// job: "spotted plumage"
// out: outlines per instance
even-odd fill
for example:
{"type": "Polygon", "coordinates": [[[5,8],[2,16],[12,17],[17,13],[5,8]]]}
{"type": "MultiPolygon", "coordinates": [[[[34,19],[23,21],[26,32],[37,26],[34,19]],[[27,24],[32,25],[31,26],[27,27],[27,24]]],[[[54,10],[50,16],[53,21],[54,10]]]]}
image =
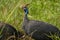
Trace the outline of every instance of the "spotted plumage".
{"type": "Polygon", "coordinates": [[[23,26],[22,26],[26,34],[28,35],[33,34],[31,35],[33,39],[34,38],[36,40],[53,40],[46,35],[52,36],[50,34],[50,33],[53,34],[58,34],[60,37],[60,31],[57,27],[52,25],[45,22],[34,20],[29,20],[27,16],[28,15],[28,11],[27,13],[28,9],[27,6],[23,7],[24,13],[23,26]]]}
{"type": "Polygon", "coordinates": [[[7,40],[9,37],[14,35],[16,38],[13,37],[11,40],[15,40],[14,39],[18,40],[18,37],[21,37],[23,35],[18,31],[14,28],[14,27],[9,24],[2,22],[0,22],[0,40],[7,40]]]}

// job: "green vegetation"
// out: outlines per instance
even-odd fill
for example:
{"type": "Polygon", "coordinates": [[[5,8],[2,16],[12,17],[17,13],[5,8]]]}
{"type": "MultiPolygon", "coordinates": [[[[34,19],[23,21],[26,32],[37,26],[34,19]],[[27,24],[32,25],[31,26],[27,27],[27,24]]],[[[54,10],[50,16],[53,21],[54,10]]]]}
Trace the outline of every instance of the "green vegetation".
{"type": "Polygon", "coordinates": [[[47,22],[58,27],[59,29],[60,25],[60,0],[0,0],[0,21],[2,21],[10,24],[14,26],[16,29],[21,31],[22,30],[21,27],[22,29],[22,24],[24,13],[22,9],[19,7],[24,3],[30,3],[29,7],[28,5],[29,10],[29,14],[28,17],[33,20],[40,20],[46,22],[47,22]]]}

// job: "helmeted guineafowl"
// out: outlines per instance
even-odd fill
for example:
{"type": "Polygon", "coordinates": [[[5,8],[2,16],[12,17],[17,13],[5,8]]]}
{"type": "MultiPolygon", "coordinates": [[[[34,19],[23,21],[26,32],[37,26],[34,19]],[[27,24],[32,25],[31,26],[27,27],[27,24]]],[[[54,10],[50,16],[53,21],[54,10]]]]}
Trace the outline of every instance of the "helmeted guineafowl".
{"type": "Polygon", "coordinates": [[[56,27],[52,25],[41,21],[33,20],[29,20],[27,16],[29,12],[28,13],[28,9],[27,6],[23,6],[23,9],[25,13],[24,14],[23,24],[23,28],[26,34],[28,35],[32,34],[32,38],[34,38],[36,40],[53,40],[46,35],[49,35],[49,37],[51,32],[51,34],[55,34],[55,33],[59,35],[60,37],[60,30],[56,27]]]}
{"type": "Polygon", "coordinates": [[[18,31],[12,26],[9,24],[2,22],[0,22],[0,40],[7,40],[9,37],[14,35],[16,37],[14,38],[14,37],[8,40],[14,40],[15,39],[18,40],[18,37],[20,37],[24,34],[22,34],[18,31]]]}

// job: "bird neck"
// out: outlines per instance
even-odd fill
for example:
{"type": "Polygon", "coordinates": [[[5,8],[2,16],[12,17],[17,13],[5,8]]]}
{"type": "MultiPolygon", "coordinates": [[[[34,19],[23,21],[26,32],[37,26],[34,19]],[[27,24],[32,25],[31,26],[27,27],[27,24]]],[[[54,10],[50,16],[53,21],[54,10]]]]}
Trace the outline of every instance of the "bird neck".
{"type": "Polygon", "coordinates": [[[25,14],[24,17],[24,22],[25,22],[29,21],[27,15],[29,14],[25,14]]]}
{"type": "Polygon", "coordinates": [[[28,22],[28,17],[27,16],[29,12],[27,7],[25,7],[23,8],[25,13],[24,14],[24,22],[28,22]]]}

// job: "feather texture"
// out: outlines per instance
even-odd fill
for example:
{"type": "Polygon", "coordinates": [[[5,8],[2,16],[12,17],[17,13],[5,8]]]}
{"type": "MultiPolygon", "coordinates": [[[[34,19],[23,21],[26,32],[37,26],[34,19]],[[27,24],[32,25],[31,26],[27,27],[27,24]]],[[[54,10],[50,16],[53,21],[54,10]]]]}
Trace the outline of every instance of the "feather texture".
{"type": "Polygon", "coordinates": [[[24,10],[28,8],[26,6],[25,9],[23,8],[24,11],[26,13],[24,17],[24,20],[23,20],[23,28],[26,34],[29,35],[32,34],[32,38],[34,38],[35,40],[53,40],[50,38],[47,35],[51,36],[51,34],[55,35],[54,34],[58,34],[60,36],[60,30],[58,28],[52,25],[45,22],[42,22],[42,21],[37,21],[37,20],[29,20],[27,16],[28,14],[27,10],[24,10]],[[50,34],[50,33],[52,33],[50,34]]]}
{"type": "MultiPolygon", "coordinates": [[[[0,23],[0,29],[1,33],[0,36],[0,40],[7,40],[8,37],[15,35],[16,38],[14,39],[18,40],[18,37],[21,37],[23,35],[18,31],[14,28],[14,27],[9,24],[1,22],[0,23]],[[3,29],[3,30],[2,31],[2,29],[3,29]]],[[[15,40],[13,39],[15,38],[11,39],[11,40],[15,40]]]]}

